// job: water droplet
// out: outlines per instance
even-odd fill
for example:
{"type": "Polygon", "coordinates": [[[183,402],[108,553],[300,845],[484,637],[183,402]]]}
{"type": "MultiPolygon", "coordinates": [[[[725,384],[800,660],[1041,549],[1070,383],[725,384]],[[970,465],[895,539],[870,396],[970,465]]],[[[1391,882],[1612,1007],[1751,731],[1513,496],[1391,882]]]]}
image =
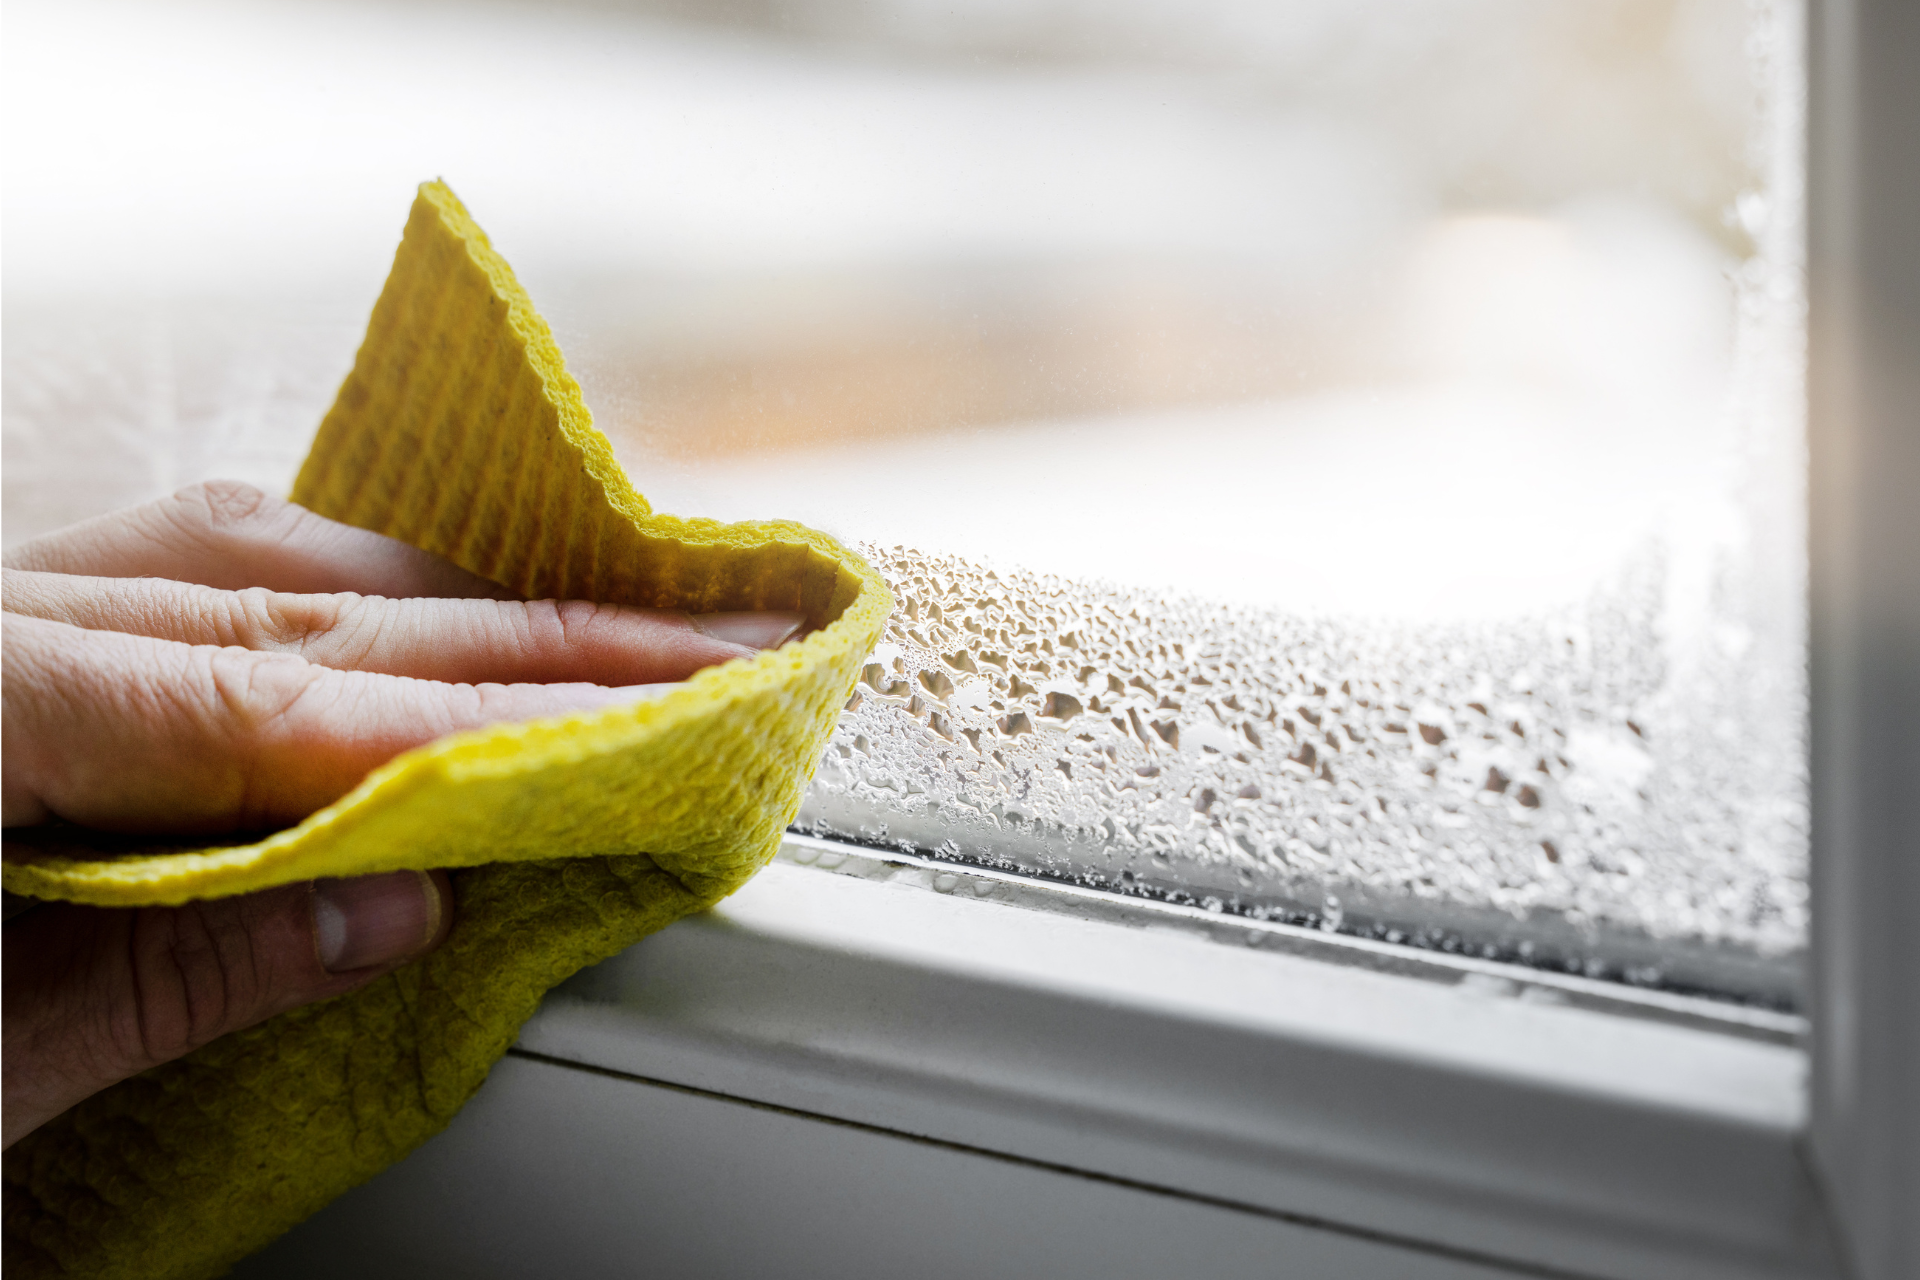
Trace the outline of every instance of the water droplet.
{"type": "Polygon", "coordinates": [[[1055,691],[1047,694],[1042,712],[1043,717],[1057,719],[1064,722],[1082,713],[1083,709],[1078,699],[1071,695],[1055,691]]]}
{"type": "MultiPolygon", "coordinates": [[[[1078,876],[1089,857],[1150,860],[1160,891],[1228,874],[1251,912],[1271,893],[1297,893],[1299,876],[1348,876],[1417,900],[1474,902],[1522,912],[1587,909],[1604,922],[1648,920],[1715,938],[1770,927],[1789,945],[1805,901],[1766,894],[1744,833],[1722,841],[1721,880],[1707,884],[1673,845],[1697,813],[1740,808],[1739,824],[1769,812],[1747,781],[1711,776],[1711,745],[1653,741],[1636,707],[1656,694],[1625,659],[1613,615],[1487,633],[1383,635],[1377,631],[1002,570],[995,577],[957,557],[879,551],[875,559],[903,604],[888,638],[960,649],[877,647],[813,789],[838,813],[862,813],[850,832],[871,840],[882,816],[937,814],[956,831],[978,822],[982,843],[1078,876]],[[1734,921],[1720,884],[1740,884],[1739,902],[1765,904],[1734,921]]],[[[900,838],[921,848],[948,838],[942,830],[915,828],[900,838]]]]}

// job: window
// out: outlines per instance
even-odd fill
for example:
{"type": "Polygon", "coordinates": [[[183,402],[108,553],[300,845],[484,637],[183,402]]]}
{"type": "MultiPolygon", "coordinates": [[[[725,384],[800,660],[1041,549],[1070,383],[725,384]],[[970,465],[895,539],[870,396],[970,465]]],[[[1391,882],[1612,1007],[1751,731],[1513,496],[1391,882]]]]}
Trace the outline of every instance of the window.
{"type": "Polygon", "coordinates": [[[1731,0],[1317,4],[927,6],[905,0],[855,11],[824,4],[751,11],[180,5],[24,8],[12,22],[37,55],[16,67],[9,251],[8,538],[215,472],[281,486],[349,358],[412,181],[443,172],[491,230],[548,314],[627,467],[659,509],[729,518],[788,514],[864,544],[902,599],[802,813],[806,831],[1236,913],[1794,1007],[1807,931],[1801,368],[1801,67],[1796,8],[1731,0]],[[76,428],[103,438],[87,488],[60,482],[76,428]]]}
{"type": "MultiPolygon", "coordinates": [[[[218,472],[283,486],[353,353],[412,182],[439,172],[467,197],[548,314],[640,488],[665,509],[725,517],[787,513],[868,542],[904,601],[823,769],[787,861],[712,919],[680,926],[562,993],[456,1131],[356,1200],[369,1238],[440,1242],[474,1220],[403,1211],[423,1186],[513,1185],[544,1136],[611,1222],[654,1230],[645,1202],[604,1200],[632,1144],[570,1148],[679,1089],[778,1109],[1423,1254],[1369,1263],[1384,1274],[1903,1275],[1913,1270],[1914,1020],[1914,523],[1913,24],[1895,0],[1395,4],[696,6],[14,3],[7,13],[6,541],[218,472]],[[1803,608],[1805,440],[1812,440],[1811,618],[1803,608]],[[1810,335],[1813,430],[1799,417],[1810,335]]],[[[1195,1250],[1225,1221],[1144,1217],[1195,1250]]],[[[711,1134],[647,1129],[677,1159],[711,1134]]],[[[488,1203],[517,1232],[545,1209],[488,1203]]],[[[1248,1256],[1308,1258],[1271,1234],[1248,1256]]],[[[1324,1257],[1299,1274],[1367,1274],[1324,1257]]]]}

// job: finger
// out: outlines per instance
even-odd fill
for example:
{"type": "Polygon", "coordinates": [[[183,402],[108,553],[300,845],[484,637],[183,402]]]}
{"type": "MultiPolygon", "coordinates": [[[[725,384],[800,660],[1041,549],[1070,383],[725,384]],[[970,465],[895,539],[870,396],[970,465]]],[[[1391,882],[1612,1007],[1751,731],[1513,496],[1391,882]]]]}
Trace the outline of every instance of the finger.
{"type": "Polygon", "coordinates": [[[648,691],[586,684],[454,684],[321,667],[294,656],[203,646],[79,628],[16,615],[0,635],[5,650],[4,725],[0,751],[4,756],[4,822],[10,826],[61,818],[102,829],[187,832],[265,829],[290,824],[345,794],[370,770],[401,752],[456,731],[632,701],[648,691]]]}
{"type": "Polygon", "coordinates": [[[294,1007],[346,993],[435,947],[445,938],[452,919],[452,892],[446,874],[408,871],[348,880],[322,881],[172,908],[104,909],[50,903],[5,925],[3,1016],[5,1145],[101,1089],[294,1007]]]}
{"type": "Polygon", "coordinates": [[[226,591],[158,578],[103,578],[15,570],[3,573],[5,611],[83,627],[178,641],[293,654],[320,665],[450,682],[538,683],[576,681],[618,685],[684,680],[701,669],[779,645],[804,623],[804,614],[783,612],[720,614],[691,618],[684,613],[582,602],[402,599],[342,594],[301,595],[252,589],[226,591]]]}
{"type": "Polygon", "coordinates": [[[86,521],[29,542],[5,556],[6,567],[107,577],[161,577],[226,589],[257,587],[289,592],[358,591],[388,596],[517,599],[517,594],[407,543],[327,519],[240,482],[215,480],[186,487],[168,498],[86,521]]]}

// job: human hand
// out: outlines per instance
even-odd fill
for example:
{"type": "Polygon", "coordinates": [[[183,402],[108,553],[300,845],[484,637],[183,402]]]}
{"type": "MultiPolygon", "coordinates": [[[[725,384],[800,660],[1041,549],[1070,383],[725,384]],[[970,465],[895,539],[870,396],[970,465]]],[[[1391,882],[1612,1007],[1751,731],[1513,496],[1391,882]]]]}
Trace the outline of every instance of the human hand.
{"type": "MultiPolygon", "coordinates": [[[[9,828],[57,818],[105,830],[206,834],[286,826],[339,797],[391,756],[456,731],[633,700],[706,667],[785,642],[805,621],[796,613],[687,614],[581,602],[527,601],[418,548],[331,521],[233,482],[213,482],[35,540],[5,559],[4,822],[9,828]]],[[[452,897],[444,873],[405,872],[281,888],[174,908],[106,909],[47,903],[5,923],[4,1145],[102,1088],[292,1007],[348,992],[433,948],[451,927],[452,897]]]]}

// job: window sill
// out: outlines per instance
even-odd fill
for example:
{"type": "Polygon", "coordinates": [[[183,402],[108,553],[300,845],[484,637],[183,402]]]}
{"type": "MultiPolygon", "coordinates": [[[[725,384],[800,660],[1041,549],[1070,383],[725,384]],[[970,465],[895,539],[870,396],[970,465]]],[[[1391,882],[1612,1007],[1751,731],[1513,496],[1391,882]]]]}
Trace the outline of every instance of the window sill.
{"type": "Polygon", "coordinates": [[[907,1135],[1275,1217],[1553,1273],[1631,1278],[1836,1275],[1798,1143],[1805,1121],[1805,1053],[1789,1041],[1798,1020],[1286,929],[1219,920],[795,837],[780,861],[714,911],[662,933],[557,989],[522,1034],[517,1053],[907,1135]],[[1193,935],[1209,931],[1258,937],[1234,947],[1193,935]]]}

